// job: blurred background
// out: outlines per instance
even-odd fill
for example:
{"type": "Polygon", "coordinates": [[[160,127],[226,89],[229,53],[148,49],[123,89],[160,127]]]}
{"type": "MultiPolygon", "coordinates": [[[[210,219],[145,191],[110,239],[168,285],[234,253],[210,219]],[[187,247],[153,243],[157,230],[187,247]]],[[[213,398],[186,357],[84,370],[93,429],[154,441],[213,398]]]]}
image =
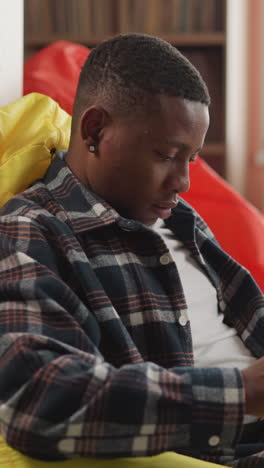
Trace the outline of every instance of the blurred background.
{"type": "Polygon", "coordinates": [[[0,68],[1,88],[0,105],[4,105],[22,95],[23,77],[23,62],[54,41],[63,39],[81,44],[91,48],[103,40],[119,33],[134,32],[143,32],[155,35],[165,39],[180,49],[199,70],[207,83],[211,96],[211,122],[204,150],[200,156],[237,190],[262,211],[264,210],[264,93],[262,84],[264,80],[264,0],[258,0],[9,0],[0,0],[0,68]]]}

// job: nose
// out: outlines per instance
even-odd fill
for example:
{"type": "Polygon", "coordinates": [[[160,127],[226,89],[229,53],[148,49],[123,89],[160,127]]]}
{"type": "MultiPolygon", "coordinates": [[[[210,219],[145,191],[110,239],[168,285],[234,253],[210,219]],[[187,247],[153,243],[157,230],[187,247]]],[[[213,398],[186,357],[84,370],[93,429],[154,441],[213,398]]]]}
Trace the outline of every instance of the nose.
{"type": "Polygon", "coordinates": [[[177,164],[173,169],[172,168],[168,177],[167,184],[170,189],[171,190],[178,193],[184,193],[188,191],[190,187],[190,180],[189,161],[181,164],[177,164]]]}

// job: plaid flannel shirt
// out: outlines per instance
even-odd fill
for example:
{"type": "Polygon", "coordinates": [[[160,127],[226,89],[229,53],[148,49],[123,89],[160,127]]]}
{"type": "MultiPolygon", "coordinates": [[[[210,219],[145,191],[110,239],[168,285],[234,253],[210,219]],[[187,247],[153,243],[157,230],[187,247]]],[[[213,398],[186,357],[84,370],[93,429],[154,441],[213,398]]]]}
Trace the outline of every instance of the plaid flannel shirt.
{"type": "MultiPolygon", "coordinates": [[[[111,457],[152,455],[166,451],[173,451],[222,463],[232,463],[235,445],[240,438],[244,413],[244,390],[240,371],[235,368],[193,368],[192,339],[185,298],[176,265],[163,241],[156,232],[136,221],[125,219],[96,195],[85,188],[73,175],[64,161],[56,157],[45,177],[22,194],[15,197],[1,210],[0,225],[0,410],[1,432],[10,445],[31,456],[46,459],[58,459],[79,456],[111,457]]],[[[219,310],[228,325],[235,327],[240,337],[255,356],[264,355],[263,296],[250,275],[220,248],[205,224],[188,204],[181,200],[166,224],[191,252],[196,261],[207,273],[217,290],[219,310]]]]}

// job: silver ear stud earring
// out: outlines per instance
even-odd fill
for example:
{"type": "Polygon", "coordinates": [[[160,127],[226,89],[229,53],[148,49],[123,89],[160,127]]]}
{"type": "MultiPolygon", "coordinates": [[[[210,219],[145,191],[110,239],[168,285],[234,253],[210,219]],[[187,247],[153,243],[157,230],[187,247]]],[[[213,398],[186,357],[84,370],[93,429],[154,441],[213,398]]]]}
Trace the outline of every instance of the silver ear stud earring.
{"type": "Polygon", "coordinates": [[[89,150],[91,153],[95,153],[95,146],[93,145],[89,145],[89,150]]]}

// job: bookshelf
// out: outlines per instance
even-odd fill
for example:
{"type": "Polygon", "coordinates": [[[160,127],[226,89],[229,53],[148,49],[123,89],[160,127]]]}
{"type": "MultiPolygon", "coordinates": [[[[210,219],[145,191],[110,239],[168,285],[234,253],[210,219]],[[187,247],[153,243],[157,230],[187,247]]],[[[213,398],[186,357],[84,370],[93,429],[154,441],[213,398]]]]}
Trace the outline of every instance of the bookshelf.
{"type": "Polygon", "coordinates": [[[24,0],[25,30],[25,57],[27,58],[41,48],[52,42],[63,39],[92,47],[104,40],[120,33],[133,32],[142,32],[159,36],[179,48],[199,70],[207,83],[211,96],[212,102],[210,110],[211,121],[204,149],[200,155],[220,174],[225,177],[226,172],[225,143],[225,67],[226,45],[226,0],[24,0]]]}

